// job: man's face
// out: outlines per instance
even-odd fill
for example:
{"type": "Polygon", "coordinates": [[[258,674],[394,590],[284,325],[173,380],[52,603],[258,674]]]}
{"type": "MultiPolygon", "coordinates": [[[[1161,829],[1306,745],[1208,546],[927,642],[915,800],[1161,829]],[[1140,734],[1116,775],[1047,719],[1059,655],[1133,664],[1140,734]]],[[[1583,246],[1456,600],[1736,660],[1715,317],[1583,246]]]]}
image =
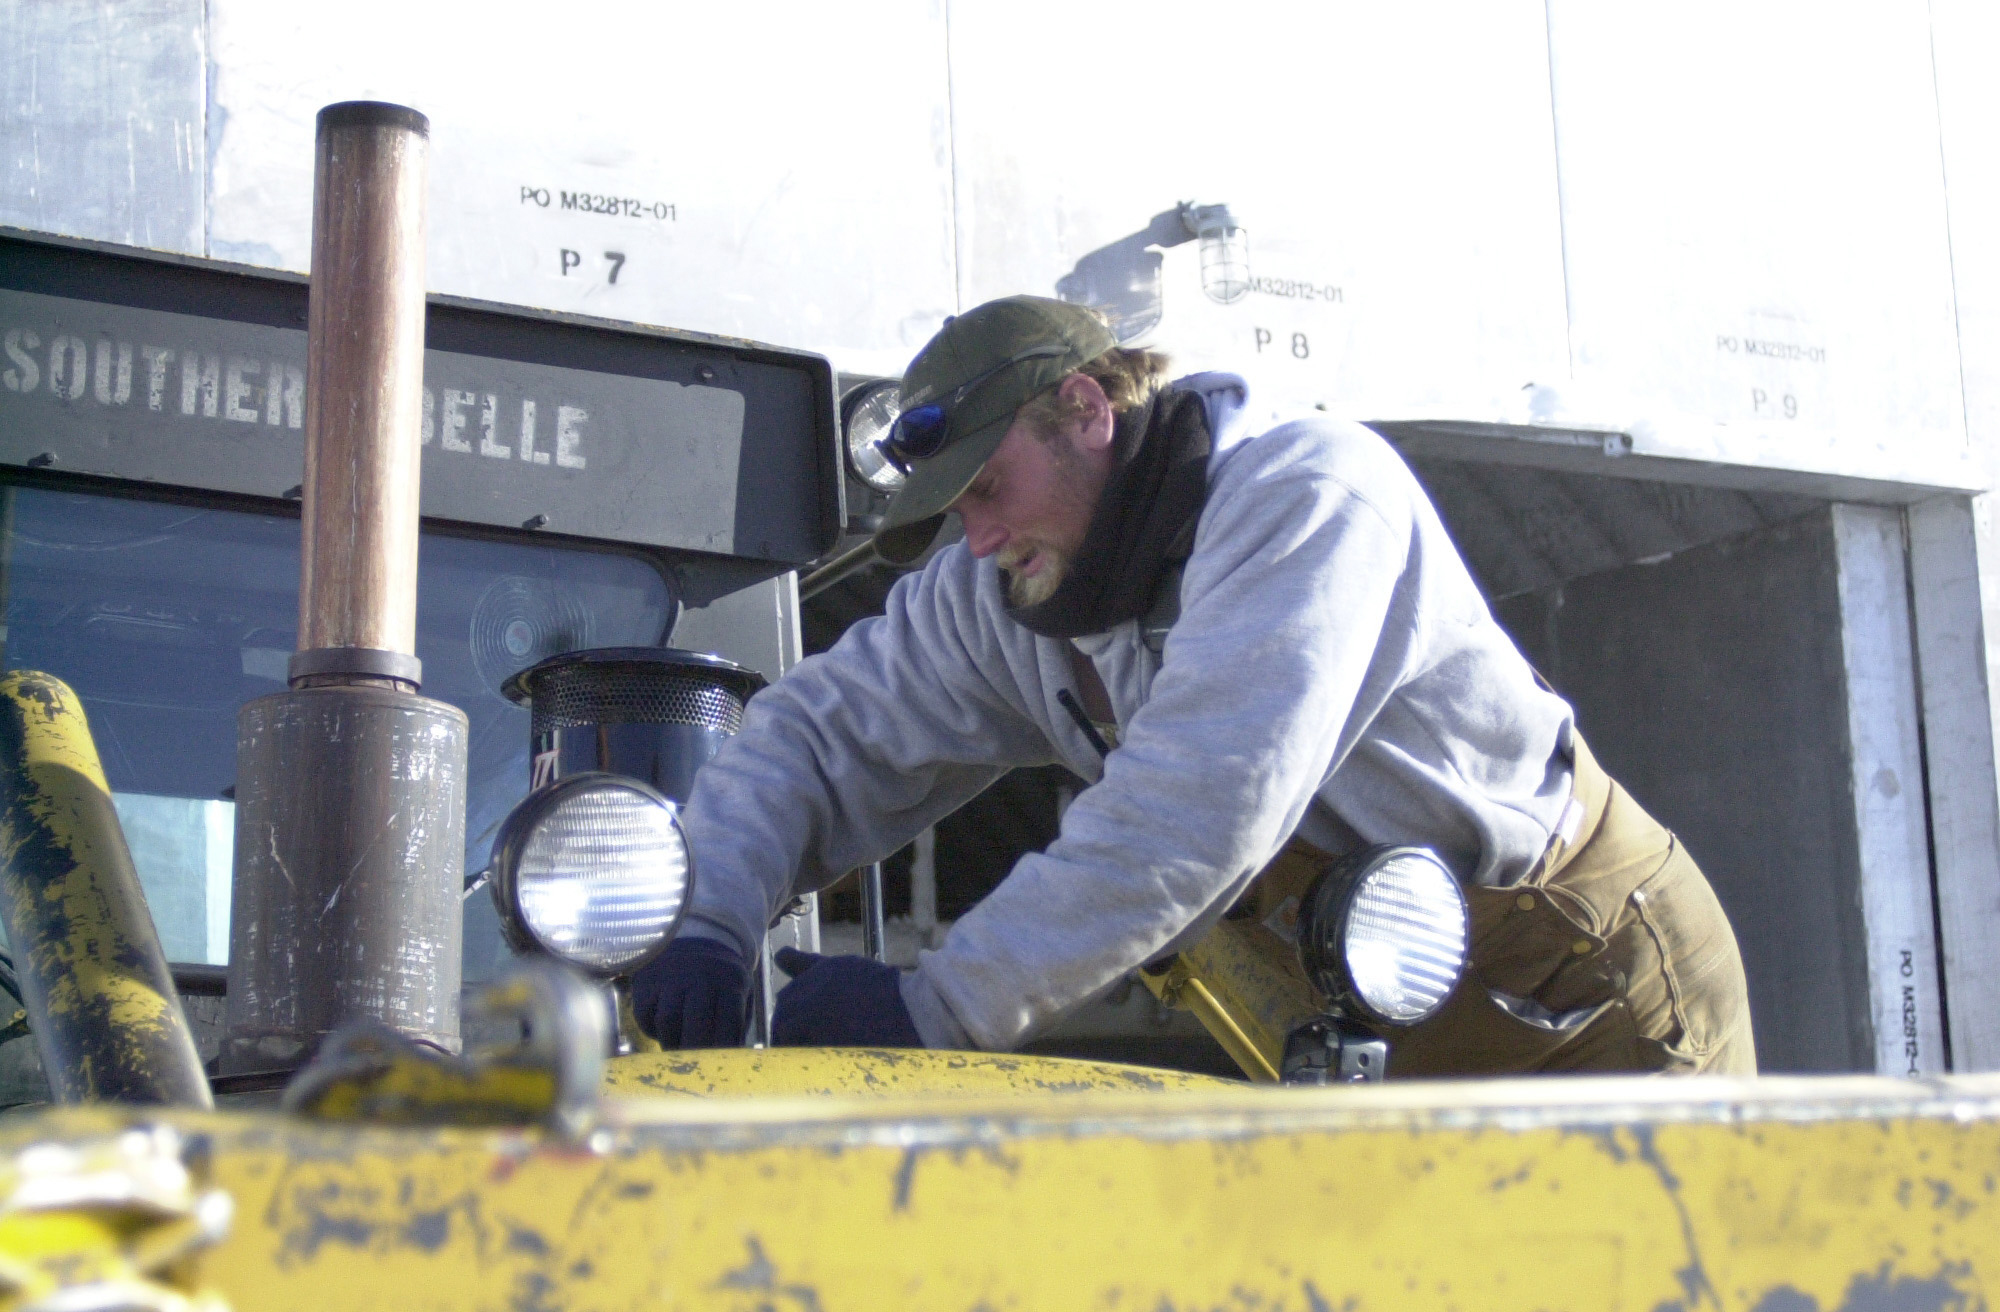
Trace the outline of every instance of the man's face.
{"type": "Polygon", "coordinates": [[[1018,608],[1038,604],[1054,593],[1083,542],[1111,466],[1112,415],[1099,385],[1084,375],[1074,375],[1062,385],[1063,395],[1081,402],[1084,412],[1063,422],[1053,434],[1042,434],[1019,415],[969,488],[949,507],[960,515],[969,549],[979,558],[997,555],[999,566],[1008,573],[1009,601],[1018,608]]]}

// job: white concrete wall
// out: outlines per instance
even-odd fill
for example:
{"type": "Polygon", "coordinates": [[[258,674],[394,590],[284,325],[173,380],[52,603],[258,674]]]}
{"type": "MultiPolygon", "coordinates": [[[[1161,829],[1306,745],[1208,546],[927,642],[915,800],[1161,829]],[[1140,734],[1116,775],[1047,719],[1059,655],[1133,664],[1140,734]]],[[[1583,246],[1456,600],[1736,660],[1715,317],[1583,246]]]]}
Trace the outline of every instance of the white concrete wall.
{"type": "Polygon", "coordinates": [[[761,338],[824,351],[848,372],[896,372],[946,314],[1005,291],[1052,293],[1082,260],[1188,200],[1228,204],[1248,232],[1250,290],[1228,305],[1204,295],[1194,241],[1158,250],[1156,341],[1191,367],[1241,368],[1269,399],[1379,418],[1600,426],[1632,433],[1637,453],[1974,489],[1987,473],[1969,454],[1958,333],[1962,292],[1990,335],[1994,113],[1981,71],[1998,51],[1984,7],[1965,0],[1826,7],[1805,0],[1705,1],[1655,13],[1576,0],[1470,0],[1391,6],[1165,1],[1145,11],[1037,0],[857,0],[841,5],[720,6],[629,0],[463,5],[434,0],[148,0],[100,21],[59,0],[7,0],[1,220],[299,270],[307,267],[312,115],[334,99],[375,97],[415,104],[434,121],[431,283],[446,292],[761,338]]]}
{"type": "Polygon", "coordinates": [[[1945,203],[1927,12],[1923,3],[1823,6],[1800,0],[1739,4],[1708,0],[1664,9],[1552,0],[1550,22],[1577,403],[1567,408],[1633,429],[1639,451],[1953,484],[1968,479],[1945,203]]]}
{"type": "Polygon", "coordinates": [[[65,3],[61,0],[8,0],[0,5],[0,223],[191,254],[204,254],[209,105],[205,56],[206,31],[204,0],[122,0],[117,6],[65,3]]]}
{"type": "Polygon", "coordinates": [[[1234,368],[1278,399],[1371,416],[1526,417],[1522,386],[1568,374],[1561,229],[1543,6],[1539,0],[1424,6],[1261,4],[1221,9],[1185,0],[1148,7],[1145,22],[1123,7],[1024,1],[951,6],[951,60],[961,303],[1013,292],[1051,294],[1085,255],[1137,231],[1182,200],[1227,204],[1248,233],[1251,290],[1225,305],[1203,293],[1196,242],[1165,248],[1159,276],[1160,323],[1145,339],[1169,349],[1186,368],[1234,368]],[[1048,94],[1023,96],[1020,69],[1045,64],[1048,94]],[[1062,31],[1066,50],[1102,52],[1072,64],[1050,49],[1049,33],[1062,31]]]}

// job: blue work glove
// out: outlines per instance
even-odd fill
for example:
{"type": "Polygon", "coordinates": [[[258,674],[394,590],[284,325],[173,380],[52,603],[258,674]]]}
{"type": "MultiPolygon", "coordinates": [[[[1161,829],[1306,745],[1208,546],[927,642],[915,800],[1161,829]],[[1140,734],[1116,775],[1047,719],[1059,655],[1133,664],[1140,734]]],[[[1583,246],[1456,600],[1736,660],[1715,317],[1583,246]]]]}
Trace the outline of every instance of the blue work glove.
{"type": "Polygon", "coordinates": [[[741,1046],[747,1029],[751,978],[750,968],[733,945],[709,938],[679,937],[631,978],[631,993],[634,1015],[642,1030],[669,1049],[741,1046]]]}
{"type": "Polygon", "coordinates": [[[784,947],[775,954],[775,963],[793,978],[777,996],[772,1039],[778,1045],[803,1046],[924,1047],[900,995],[898,969],[860,956],[825,956],[784,947]]]}

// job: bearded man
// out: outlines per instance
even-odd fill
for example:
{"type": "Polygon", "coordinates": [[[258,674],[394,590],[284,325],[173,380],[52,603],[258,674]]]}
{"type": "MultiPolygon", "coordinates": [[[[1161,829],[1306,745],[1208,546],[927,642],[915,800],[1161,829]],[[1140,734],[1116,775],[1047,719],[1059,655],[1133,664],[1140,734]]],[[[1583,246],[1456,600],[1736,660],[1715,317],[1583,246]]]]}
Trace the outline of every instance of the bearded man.
{"type": "Polygon", "coordinates": [[[635,1015],[666,1046],[734,1044],[743,1038],[751,968],[766,928],[790,899],[896,850],[1014,767],[1059,762],[1087,780],[1046,851],[1029,854],[909,972],[857,957],[790,956],[774,1022],[778,1042],[1009,1049],[1123,977],[1201,939],[1265,871],[1388,843],[1429,848],[1466,890],[1474,935],[1467,975],[1439,1014],[1397,1038],[1390,1075],[1574,1070],[1755,1071],[1743,966],[1728,922],[1693,860],[1589,757],[1566,703],[1541,683],[1497,624],[1414,476],[1382,439],[1364,427],[1314,413],[1259,427],[1242,378],[1206,373],[1167,384],[1161,356],[1120,347],[1094,312],[1058,301],[1012,296],[947,321],[904,376],[904,414],[885,449],[907,471],[877,544],[890,560],[920,556],[948,511],[960,515],[966,536],[893,588],[885,609],[752,700],[741,731],[701,770],[683,816],[701,869],[685,929],[634,981],[635,1015]]]}

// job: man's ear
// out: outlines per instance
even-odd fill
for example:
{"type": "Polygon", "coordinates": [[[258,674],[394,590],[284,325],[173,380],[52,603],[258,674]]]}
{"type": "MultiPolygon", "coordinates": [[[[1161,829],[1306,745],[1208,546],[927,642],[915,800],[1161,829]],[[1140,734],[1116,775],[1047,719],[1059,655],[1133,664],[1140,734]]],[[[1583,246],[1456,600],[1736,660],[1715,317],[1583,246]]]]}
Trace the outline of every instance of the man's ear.
{"type": "Polygon", "coordinates": [[[1072,408],[1073,416],[1066,426],[1072,439],[1081,450],[1090,451],[1107,450],[1111,447],[1115,428],[1115,416],[1105,392],[1096,380],[1083,373],[1075,373],[1065,378],[1058,388],[1058,393],[1072,408]]]}

